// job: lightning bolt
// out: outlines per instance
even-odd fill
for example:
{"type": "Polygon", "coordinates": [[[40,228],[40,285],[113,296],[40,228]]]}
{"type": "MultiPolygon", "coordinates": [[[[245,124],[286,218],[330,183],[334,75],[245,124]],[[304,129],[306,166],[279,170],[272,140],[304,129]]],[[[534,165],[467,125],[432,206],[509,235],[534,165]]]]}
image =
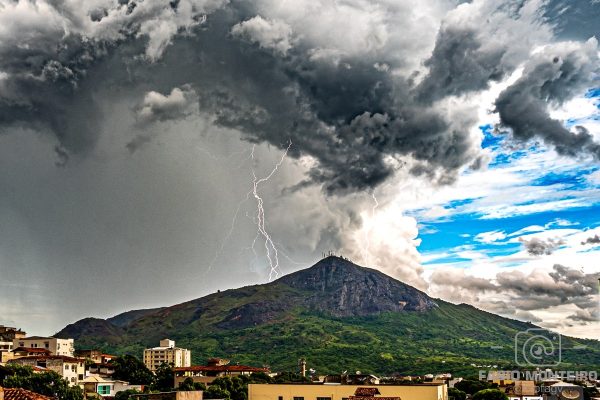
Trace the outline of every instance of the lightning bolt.
{"type": "Polygon", "coordinates": [[[377,207],[378,209],[379,204],[374,192],[374,190],[371,194],[372,200],[373,198],[374,204],[371,210],[371,221],[369,221],[369,226],[365,233],[365,246],[363,254],[363,258],[366,267],[370,267],[370,236],[373,226],[374,217],[377,207]]]}
{"type": "Polygon", "coordinates": [[[215,263],[221,255],[224,249],[225,244],[228,242],[232,234],[237,221],[238,215],[240,211],[241,207],[245,202],[249,200],[251,192],[252,191],[248,191],[245,196],[238,204],[235,213],[234,213],[230,227],[219,248],[216,252],[212,260],[208,266],[207,270],[210,271],[215,263]]]}
{"type": "MultiPolygon", "coordinates": [[[[270,268],[269,277],[269,281],[271,281],[280,276],[278,251],[270,235],[267,230],[265,220],[264,202],[262,198],[259,194],[259,186],[263,183],[268,181],[277,171],[282,164],[286,157],[288,152],[292,145],[291,138],[289,143],[281,158],[268,175],[259,179],[256,174],[254,167],[252,168],[253,182],[252,194],[256,200],[257,206],[257,237],[261,235],[264,239],[265,249],[270,268]]],[[[252,149],[251,157],[254,161],[254,153],[255,145],[252,149]]],[[[254,252],[254,249],[255,238],[252,248],[254,252]]]]}
{"type": "MultiPolygon", "coordinates": [[[[222,254],[225,246],[231,237],[233,233],[241,207],[245,202],[249,200],[252,191],[248,191],[238,204],[234,213],[230,227],[223,239],[213,258],[207,267],[207,271],[211,271],[213,266],[222,254]]],[[[249,153],[249,155],[241,160],[237,167],[233,168],[233,170],[239,170],[245,163],[251,159],[253,150],[254,147],[232,153],[224,157],[217,157],[210,151],[202,147],[198,146],[198,150],[204,153],[215,161],[224,161],[228,164],[232,157],[239,156],[249,153]]]]}

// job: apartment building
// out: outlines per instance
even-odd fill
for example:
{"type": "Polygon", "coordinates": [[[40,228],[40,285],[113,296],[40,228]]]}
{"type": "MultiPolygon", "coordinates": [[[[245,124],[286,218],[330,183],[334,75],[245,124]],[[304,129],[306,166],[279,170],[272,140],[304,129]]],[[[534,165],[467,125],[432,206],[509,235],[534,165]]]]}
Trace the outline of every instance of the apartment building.
{"type": "Polygon", "coordinates": [[[12,358],[13,357],[9,354],[14,348],[13,343],[14,339],[19,339],[26,336],[26,333],[20,329],[13,327],[8,327],[0,324],[0,363],[3,363],[12,358]]]}
{"type": "Polygon", "coordinates": [[[31,356],[23,357],[9,361],[9,363],[34,367],[55,371],[57,373],[72,386],[79,384],[79,381],[83,380],[85,376],[85,361],[86,360],[67,356],[57,355],[44,355],[40,356],[31,356]]]}
{"type": "Polygon", "coordinates": [[[191,354],[190,350],[176,347],[175,345],[175,341],[168,339],[164,339],[159,342],[160,346],[144,350],[143,357],[144,363],[148,369],[154,372],[164,363],[168,364],[174,367],[189,367],[191,364],[191,354]]]}
{"type": "Polygon", "coordinates": [[[30,337],[15,338],[13,341],[13,347],[34,348],[34,349],[39,348],[49,350],[52,355],[72,357],[74,356],[74,339],[62,339],[51,337],[32,336],[30,337]]]}

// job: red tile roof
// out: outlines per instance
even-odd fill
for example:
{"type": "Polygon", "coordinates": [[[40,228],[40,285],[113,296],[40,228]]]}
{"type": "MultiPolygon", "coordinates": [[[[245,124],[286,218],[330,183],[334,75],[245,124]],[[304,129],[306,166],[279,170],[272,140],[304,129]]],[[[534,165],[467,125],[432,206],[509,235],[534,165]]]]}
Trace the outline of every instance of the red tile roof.
{"type": "Polygon", "coordinates": [[[8,362],[17,362],[20,360],[37,360],[41,361],[50,360],[61,360],[65,362],[80,363],[85,362],[85,359],[81,358],[76,358],[67,356],[59,355],[32,355],[34,356],[29,356],[17,358],[8,362]]]}
{"type": "Polygon", "coordinates": [[[355,396],[359,396],[370,397],[380,394],[379,389],[375,387],[372,388],[368,387],[358,387],[355,392],[355,396]]]}
{"type": "Polygon", "coordinates": [[[212,372],[269,372],[269,368],[263,368],[255,367],[240,365],[214,365],[209,366],[200,366],[182,367],[178,367],[174,368],[174,372],[183,371],[189,371],[212,372]]]}
{"type": "Polygon", "coordinates": [[[53,398],[30,391],[25,389],[19,388],[4,388],[4,399],[7,400],[52,400],[53,398]]]}
{"type": "Polygon", "coordinates": [[[47,349],[39,348],[38,348],[18,347],[14,349],[13,352],[24,351],[31,353],[36,353],[51,354],[51,351],[47,349]]]}
{"type": "Polygon", "coordinates": [[[368,397],[358,396],[350,396],[349,399],[352,400],[401,400],[401,398],[399,397],[378,397],[370,396],[372,397],[366,396],[368,397]]]}

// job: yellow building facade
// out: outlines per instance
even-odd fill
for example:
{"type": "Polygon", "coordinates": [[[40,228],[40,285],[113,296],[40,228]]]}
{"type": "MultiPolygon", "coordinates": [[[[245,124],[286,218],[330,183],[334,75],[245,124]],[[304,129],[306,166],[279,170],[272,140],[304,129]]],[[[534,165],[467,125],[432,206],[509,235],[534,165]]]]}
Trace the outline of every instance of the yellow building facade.
{"type": "Polygon", "coordinates": [[[164,363],[176,367],[189,367],[191,364],[191,352],[186,349],[175,347],[175,342],[168,339],[160,340],[160,346],[144,350],[143,356],[143,360],[146,367],[153,372],[156,372],[159,367],[164,363]]]}
{"type": "Polygon", "coordinates": [[[398,398],[401,400],[448,400],[448,390],[446,384],[428,383],[423,384],[401,385],[368,385],[316,384],[248,384],[248,400],[355,400],[361,398],[356,394],[366,389],[371,390],[377,389],[377,394],[372,397],[365,397],[365,399],[372,400],[376,400],[379,398],[398,398]]]}

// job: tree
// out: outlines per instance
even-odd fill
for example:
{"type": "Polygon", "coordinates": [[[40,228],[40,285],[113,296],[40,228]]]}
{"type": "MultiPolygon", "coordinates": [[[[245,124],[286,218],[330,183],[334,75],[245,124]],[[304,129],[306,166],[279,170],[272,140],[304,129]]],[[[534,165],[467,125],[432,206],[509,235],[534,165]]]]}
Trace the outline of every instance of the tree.
{"type": "Polygon", "coordinates": [[[115,394],[115,400],[128,400],[131,395],[141,393],[137,390],[135,389],[128,389],[124,391],[120,391],[115,394]]]}
{"type": "Polygon", "coordinates": [[[155,380],[152,386],[152,390],[160,391],[163,392],[172,390],[174,387],[174,371],[171,365],[166,363],[162,363],[156,371],[155,380]]]}
{"type": "Polygon", "coordinates": [[[449,387],[448,392],[449,397],[454,399],[455,400],[465,400],[466,398],[466,393],[458,389],[454,388],[450,388],[449,387]]]}
{"type": "Polygon", "coordinates": [[[278,374],[275,378],[275,383],[280,383],[301,382],[310,382],[309,378],[297,373],[291,372],[283,372],[278,374]]]}
{"type": "Polygon", "coordinates": [[[203,383],[199,382],[194,382],[192,378],[188,377],[184,381],[180,383],[178,388],[176,389],[179,391],[193,391],[197,390],[206,391],[206,387],[203,383]]]}
{"type": "Polygon", "coordinates": [[[115,371],[113,375],[113,379],[126,381],[131,384],[140,385],[151,385],[154,381],[154,376],[150,370],[140,361],[132,355],[126,355],[112,360],[110,365],[113,365],[115,371]]]}
{"type": "Polygon", "coordinates": [[[250,379],[251,383],[273,383],[273,378],[270,377],[267,373],[263,372],[255,372],[250,375],[250,379]]]}
{"type": "Polygon", "coordinates": [[[488,382],[476,380],[465,379],[455,384],[454,387],[459,390],[472,395],[482,390],[491,388],[491,386],[488,382]]]}
{"type": "Polygon", "coordinates": [[[198,382],[194,382],[194,390],[206,391],[207,389],[206,385],[204,383],[198,382]]]}
{"type": "Polygon", "coordinates": [[[222,399],[229,400],[230,398],[230,392],[216,385],[212,385],[208,387],[208,388],[203,394],[203,398],[206,399],[222,399]]]}
{"type": "Polygon", "coordinates": [[[231,400],[247,400],[247,384],[249,381],[248,377],[243,376],[241,377],[224,377],[216,378],[211,384],[209,388],[216,387],[220,388],[224,392],[228,392],[231,400]]]}
{"type": "Polygon", "coordinates": [[[508,396],[502,391],[497,389],[486,389],[478,391],[474,394],[472,399],[475,400],[508,400],[508,396]]]}
{"type": "Polygon", "coordinates": [[[194,387],[194,382],[192,378],[189,377],[184,380],[184,381],[180,383],[177,389],[179,391],[191,391],[195,390],[194,387]]]}
{"type": "Polygon", "coordinates": [[[83,400],[84,397],[82,389],[78,386],[70,387],[67,382],[57,373],[53,371],[49,371],[41,373],[34,373],[32,368],[28,366],[10,365],[4,368],[3,373],[4,379],[0,382],[0,386],[11,388],[23,388],[46,396],[58,398],[60,400],[83,400]]]}

